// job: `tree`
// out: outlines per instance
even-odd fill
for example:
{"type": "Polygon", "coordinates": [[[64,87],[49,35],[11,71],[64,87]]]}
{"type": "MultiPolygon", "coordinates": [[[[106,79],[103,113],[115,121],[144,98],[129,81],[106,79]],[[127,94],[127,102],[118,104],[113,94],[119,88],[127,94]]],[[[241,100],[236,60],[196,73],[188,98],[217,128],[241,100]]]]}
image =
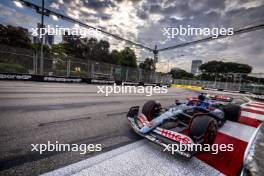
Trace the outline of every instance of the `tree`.
{"type": "Polygon", "coordinates": [[[235,73],[244,74],[246,75],[252,71],[252,67],[246,64],[237,63],[233,62],[212,61],[210,61],[210,62],[200,65],[200,71],[201,69],[202,73],[201,77],[206,80],[210,80],[227,81],[233,81],[235,78],[235,73]]]}
{"type": "Polygon", "coordinates": [[[65,43],[63,44],[64,48],[64,49],[67,53],[66,54],[79,58],[83,59],[87,59],[105,62],[112,63],[112,62],[110,58],[110,50],[109,52],[110,45],[108,41],[102,40],[98,41],[97,39],[93,38],[82,38],[79,36],[67,35],[67,37],[65,37],[65,43]]]}
{"type": "Polygon", "coordinates": [[[137,59],[135,54],[133,50],[128,47],[126,47],[126,48],[120,51],[120,59],[121,57],[120,63],[121,65],[131,67],[137,67],[137,59]]]}
{"type": "Polygon", "coordinates": [[[215,61],[211,61],[206,63],[200,66],[200,70],[203,72],[210,73],[245,73],[247,74],[251,72],[252,71],[252,67],[246,64],[237,63],[233,62],[229,62],[215,61]]]}
{"type": "Polygon", "coordinates": [[[110,43],[109,45],[108,41],[101,40],[95,44],[91,49],[92,49],[92,56],[93,60],[101,61],[104,62],[111,63],[110,57],[110,53],[109,51],[110,43]]]}
{"type": "Polygon", "coordinates": [[[111,54],[110,55],[111,60],[110,58],[111,63],[110,61],[110,63],[115,64],[120,64],[121,60],[121,58],[120,53],[116,50],[112,50],[111,54]]]}
{"type": "Polygon", "coordinates": [[[86,45],[84,47],[83,45],[82,53],[82,57],[90,60],[98,60],[98,58],[99,57],[95,56],[95,48],[98,42],[96,38],[92,38],[88,39],[89,38],[83,38],[81,42],[86,45]]]}
{"type": "Polygon", "coordinates": [[[60,44],[56,44],[52,45],[51,49],[51,53],[54,54],[61,56],[64,56],[66,53],[65,49],[63,45],[64,44],[58,43],[60,44]]]}
{"type": "Polygon", "coordinates": [[[183,79],[188,78],[192,78],[195,76],[191,73],[187,72],[184,70],[176,68],[172,69],[170,69],[172,70],[168,73],[172,75],[173,79],[183,79]]]}
{"type": "MultiPolygon", "coordinates": [[[[119,64],[132,67],[137,67],[137,59],[134,51],[129,48],[125,48],[119,52],[117,50],[113,50],[110,54],[110,45],[108,41],[103,40],[99,40],[99,41],[95,38],[81,38],[81,36],[71,35],[66,34],[63,38],[63,43],[53,45],[50,49],[47,45],[43,45],[43,51],[46,56],[51,56],[54,54],[59,57],[60,56],[70,56],[78,58],[85,60],[92,60],[110,63],[113,64],[119,64]]],[[[32,44],[29,38],[28,30],[21,27],[5,26],[0,24],[0,43],[18,47],[28,48],[32,48],[40,52],[40,44],[32,44]]],[[[152,64],[153,60],[147,60],[144,67],[147,69],[153,69],[152,64]]]]}
{"type": "MultiPolygon", "coordinates": [[[[45,45],[44,43],[43,48],[43,52],[46,56],[47,55],[51,54],[51,50],[48,45],[45,45]]],[[[37,51],[40,51],[41,47],[41,44],[39,43],[37,44],[32,44],[32,48],[37,51]]]]}
{"type": "Polygon", "coordinates": [[[80,58],[84,58],[83,56],[85,49],[85,47],[82,41],[81,42],[81,38],[80,36],[72,35],[66,35],[65,38],[65,42],[64,40],[63,46],[66,52],[66,54],[74,57],[80,58]]]}
{"type": "Polygon", "coordinates": [[[155,69],[155,63],[153,59],[149,58],[145,59],[146,60],[142,63],[140,63],[139,67],[143,69],[154,71],[155,71],[156,67],[155,69]]]}
{"type": "Polygon", "coordinates": [[[12,46],[23,48],[32,48],[31,42],[29,37],[28,36],[28,30],[24,28],[20,27],[10,26],[12,25],[5,26],[1,24],[0,25],[0,43],[12,46]]]}

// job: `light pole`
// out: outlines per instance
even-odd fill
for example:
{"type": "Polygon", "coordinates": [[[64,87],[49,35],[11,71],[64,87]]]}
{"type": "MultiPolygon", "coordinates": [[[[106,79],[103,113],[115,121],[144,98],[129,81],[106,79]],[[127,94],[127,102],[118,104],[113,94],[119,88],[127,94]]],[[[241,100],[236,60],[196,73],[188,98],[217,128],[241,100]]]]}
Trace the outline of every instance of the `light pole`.
{"type": "MultiPolygon", "coordinates": [[[[40,36],[41,38],[41,44],[40,59],[40,75],[43,75],[43,68],[44,64],[43,55],[43,37],[45,36],[40,36]]],[[[41,12],[41,28],[44,28],[44,0],[42,0],[42,5],[41,9],[42,7],[41,12]]]]}
{"type": "Polygon", "coordinates": [[[154,57],[154,66],[156,69],[156,64],[158,61],[158,54],[157,45],[155,45],[155,47],[153,51],[154,57]]]}

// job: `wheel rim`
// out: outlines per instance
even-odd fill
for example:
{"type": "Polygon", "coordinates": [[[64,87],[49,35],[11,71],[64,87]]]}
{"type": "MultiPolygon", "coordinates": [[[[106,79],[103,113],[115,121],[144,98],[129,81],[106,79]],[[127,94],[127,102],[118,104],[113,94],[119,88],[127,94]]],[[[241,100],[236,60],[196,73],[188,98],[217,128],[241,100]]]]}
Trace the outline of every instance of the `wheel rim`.
{"type": "Polygon", "coordinates": [[[205,136],[205,143],[209,144],[213,144],[214,141],[216,137],[217,132],[217,128],[215,124],[213,123],[215,122],[211,122],[208,126],[208,129],[205,136]]]}

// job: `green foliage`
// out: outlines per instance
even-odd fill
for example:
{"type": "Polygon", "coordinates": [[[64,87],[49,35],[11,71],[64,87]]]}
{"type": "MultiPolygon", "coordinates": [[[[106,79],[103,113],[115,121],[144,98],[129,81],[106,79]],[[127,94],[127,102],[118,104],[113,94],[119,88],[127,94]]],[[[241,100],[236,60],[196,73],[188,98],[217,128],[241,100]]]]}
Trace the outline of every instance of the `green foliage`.
{"type": "Polygon", "coordinates": [[[1,24],[0,25],[0,43],[3,44],[17,47],[24,48],[32,48],[31,42],[28,36],[28,32],[27,29],[21,27],[17,27],[9,25],[5,26],[1,24]]]}
{"type": "Polygon", "coordinates": [[[116,50],[112,50],[110,58],[112,58],[110,60],[111,62],[110,63],[119,65],[121,61],[121,57],[120,53],[116,50]]]}
{"type": "MultiPolygon", "coordinates": [[[[48,45],[43,45],[43,53],[47,54],[45,55],[50,55],[51,54],[51,50],[48,45]]],[[[40,51],[41,47],[41,44],[39,43],[37,44],[32,44],[32,48],[37,51],[40,51]]]]}
{"type": "Polygon", "coordinates": [[[66,53],[68,55],[83,59],[87,59],[104,62],[114,64],[120,64],[125,66],[136,67],[137,67],[137,59],[135,54],[133,50],[127,47],[119,52],[117,50],[113,50],[110,54],[109,48],[110,50],[110,45],[108,41],[100,40],[99,42],[97,39],[93,38],[87,39],[89,38],[83,38],[83,39],[78,36],[67,36],[66,41],[63,45],[64,50],[66,53]]]}
{"type": "Polygon", "coordinates": [[[133,50],[128,47],[126,47],[126,48],[120,51],[121,63],[120,61],[121,65],[132,67],[135,67],[136,69],[137,65],[137,59],[135,54],[133,50]]]}
{"type": "Polygon", "coordinates": [[[106,41],[102,40],[98,41],[97,39],[93,38],[87,39],[89,38],[82,38],[79,36],[71,36],[71,35],[66,38],[66,42],[62,44],[62,45],[64,49],[63,51],[67,53],[66,54],[71,56],[83,59],[87,59],[105,62],[112,63],[109,50],[110,46],[110,44],[106,41]]]}
{"type": "Polygon", "coordinates": [[[252,67],[246,64],[232,62],[212,61],[209,62],[204,64],[203,63],[200,67],[200,71],[201,69],[202,73],[199,77],[203,80],[216,81],[214,80],[220,81],[234,82],[237,78],[237,76],[235,76],[235,73],[244,74],[246,75],[252,71],[252,67]]]}
{"type": "Polygon", "coordinates": [[[61,56],[65,56],[66,52],[64,47],[63,44],[59,43],[60,44],[56,44],[52,45],[51,49],[51,53],[57,55],[61,56]]]}
{"type": "Polygon", "coordinates": [[[12,73],[27,73],[27,69],[21,65],[17,64],[12,64],[0,63],[0,68],[1,72],[12,73]]]}
{"type": "MultiPolygon", "coordinates": [[[[114,64],[120,64],[124,66],[137,67],[137,58],[134,51],[127,47],[120,51],[114,50],[110,53],[110,45],[108,41],[102,40],[98,41],[97,39],[93,38],[81,38],[81,36],[71,35],[65,35],[63,43],[53,45],[50,49],[47,45],[43,45],[44,58],[56,58],[64,60],[66,56],[78,58],[85,61],[84,62],[88,60],[92,60],[114,64]]],[[[28,48],[36,50],[39,55],[39,53],[41,48],[41,44],[31,44],[29,37],[28,30],[21,27],[15,27],[10,25],[6,26],[0,24],[0,43],[12,46],[24,48],[28,48]]],[[[145,67],[148,69],[148,66],[145,67]]]]}
{"type": "Polygon", "coordinates": [[[154,71],[155,71],[156,67],[155,69],[155,63],[153,59],[149,58],[145,59],[146,60],[142,63],[140,63],[139,67],[143,69],[154,71]]]}
{"type": "Polygon", "coordinates": [[[204,72],[209,73],[245,73],[247,74],[251,72],[252,71],[252,67],[246,64],[237,63],[233,62],[229,62],[215,61],[211,61],[206,63],[200,66],[200,70],[204,73],[204,72]]]}
{"type": "Polygon", "coordinates": [[[29,71],[26,70],[30,69],[33,69],[33,58],[28,56],[21,55],[17,55],[6,53],[0,53],[0,62],[1,66],[0,71],[3,72],[16,72],[16,71],[20,73],[22,72],[24,73],[29,71]]]}
{"type": "Polygon", "coordinates": [[[185,70],[179,69],[170,69],[172,70],[168,73],[172,75],[173,79],[184,79],[189,78],[189,79],[194,77],[192,73],[186,72],[185,70]]]}

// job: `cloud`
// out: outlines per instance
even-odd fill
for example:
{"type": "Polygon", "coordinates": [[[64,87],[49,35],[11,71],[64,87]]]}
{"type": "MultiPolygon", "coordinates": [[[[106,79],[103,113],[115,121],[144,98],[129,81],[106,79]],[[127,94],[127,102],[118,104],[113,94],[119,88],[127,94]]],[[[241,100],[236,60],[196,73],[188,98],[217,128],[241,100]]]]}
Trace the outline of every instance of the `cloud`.
{"type": "MultiPolygon", "coordinates": [[[[59,10],[66,15],[79,20],[96,27],[100,27],[105,30],[153,48],[157,45],[158,49],[203,38],[205,36],[177,36],[173,39],[169,39],[162,35],[162,31],[163,27],[176,27],[180,25],[185,26],[189,25],[193,27],[209,28],[218,27],[232,27],[236,29],[264,23],[264,0],[258,0],[187,0],[183,1],[177,0],[54,0],[48,6],[54,9],[59,10]]],[[[242,35],[228,38],[183,48],[163,52],[159,53],[159,60],[164,61],[170,60],[170,66],[178,66],[190,71],[190,64],[192,59],[200,59],[207,61],[214,59],[222,59],[226,61],[231,61],[235,60],[240,62],[247,63],[254,66],[254,71],[260,71],[264,69],[263,58],[264,53],[263,44],[263,30],[261,30],[242,35]],[[183,54],[185,57],[178,57],[183,54]]],[[[137,47],[136,51],[140,61],[147,57],[153,57],[153,54],[137,47]]],[[[114,45],[110,48],[119,49],[130,45],[125,45],[118,41],[106,36],[104,38],[114,45]]],[[[12,17],[8,20],[23,25],[17,19],[22,19],[27,21],[31,25],[30,19],[26,17],[17,17],[20,14],[16,14],[16,17],[12,17]]],[[[10,12],[5,12],[0,9],[0,13],[12,13],[10,12]]]]}
{"type": "Polygon", "coordinates": [[[1,23],[6,25],[21,26],[25,28],[29,28],[36,27],[36,25],[39,20],[32,16],[20,13],[13,9],[8,7],[1,4],[0,5],[0,17],[1,23]]]}
{"type": "MultiPolygon", "coordinates": [[[[115,24],[114,32],[124,37],[153,48],[157,44],[159,48],[165,47],[194,40],[204,36],[179,36],[172,40],[169,40],[163,36],[161,31],[163,27],[176,27],[180,25],[190,25],[196,27],[234,27],[235,29],[260,22],[263,17],[264,7],[262,1],[249,1],[241,0],[229,1],[217,0],[213,1],[209,0],[200,0],[178,1],[172,0],[162,1],[158,0],[154,1],[137,1],[132,9],[128,6],[133,2],[123,0],[116,3],[109,0],[109,5],[104,4],[97,7],[102,12],[109,14],[108,21],[103,24],[106,30],[110,24],[115,24]]],[[[159,54],[160,60],[166,60],[171,59],[171,65],[179,65],[189,71],[190,69],[190,63],[192,59],[200,59],[207,61],[214,59],[235,60],[253,65],[255,67],[254,71],[264,68],[264,64],[259,63],[263,54],[263,46],[259,45],[263,40],[258,36],[264,33],[259,32],[258,35],[254,33],[245,39],[238,36],[233,39],[225,39],[190,47],[186,49],[187,52],[176,50],[169,51],[159,54]],[[176,59],[181,53],[185,54],[184,58],[176,59]],[[248,57],[253,58],[249,61],[248,57]]],[[[143,51],[139,50],[139,57],[145,57],[150,56],[143,51]]]]}
{"type": "Polygon", "coordinates": [[[58,3],[52,3],[50,6],[50,7],[58,10],[60,6],[60,4],[58,3]]]}

